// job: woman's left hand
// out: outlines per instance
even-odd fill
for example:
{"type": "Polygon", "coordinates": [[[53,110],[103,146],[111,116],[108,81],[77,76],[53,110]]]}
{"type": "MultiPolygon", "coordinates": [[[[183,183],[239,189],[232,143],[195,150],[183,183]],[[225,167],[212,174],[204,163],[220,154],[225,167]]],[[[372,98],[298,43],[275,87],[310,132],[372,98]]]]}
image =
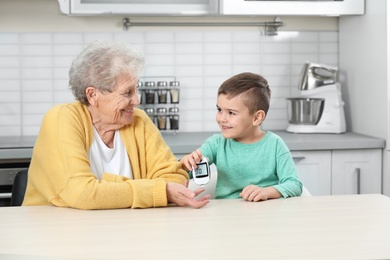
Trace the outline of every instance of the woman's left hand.
{"type": "Polygon", "coordinates": [[[166,188],[168,203],[174,203],[180,206],[190,206],[194,208],[201,208],[208,204],[210,201],[210,195],[206,195],[198,199],[195,197],[197,196],[201,193],[205,191],[204,187],[193,191],[186,187],[188,186],[187,182],[186,180],[186,184],[184,185],[172,182],[168,182],[166,188]]]}

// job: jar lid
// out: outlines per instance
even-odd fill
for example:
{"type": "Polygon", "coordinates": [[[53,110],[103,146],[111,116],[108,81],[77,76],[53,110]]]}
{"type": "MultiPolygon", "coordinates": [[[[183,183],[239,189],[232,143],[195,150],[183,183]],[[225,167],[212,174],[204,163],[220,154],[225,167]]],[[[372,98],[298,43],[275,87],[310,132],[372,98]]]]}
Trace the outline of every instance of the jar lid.
{"type": "Polygon", "coordinates": [[[177,107],[170,107],[169,109],[169,113],[174,113],[175,114],[179,112],[179,108],[177,107]]]}
{"type": "Polygon", "coordinates": [[[151,81],[147,81],[149,82],[145,82],[145,87],[155,87],[155,82],[151,81]]]}
{"type": "Polygon", "coordinates": [[[161,108],[157,108],[157,113],[160,114],[166,114],[167,110],[166,108],[160,107],[161,108]]]}
{"type": "Polygon", "coordinates": [[[171,81],[170,83],[170,87],[179,87],[180,85],[179,81],[171,81]]]}
{"type": "Polygon", "coordinates": [[[160,87],[167,87],[167,82],[165,81],[159,81],[158,83],[157,81],[157,86],[160,87]]]}
{"type": "Polygon", "coordinates": [[[145,108],[145,112],[148,114],[154,114],[154,108],[145,108]]]}

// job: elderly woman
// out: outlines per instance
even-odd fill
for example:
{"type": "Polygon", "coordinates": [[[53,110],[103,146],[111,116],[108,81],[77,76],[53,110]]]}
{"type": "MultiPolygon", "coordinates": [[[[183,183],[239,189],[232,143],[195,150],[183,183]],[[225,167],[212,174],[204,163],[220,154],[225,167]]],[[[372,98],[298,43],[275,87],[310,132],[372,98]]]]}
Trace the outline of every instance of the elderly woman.
{"type": "Polygon", "coordinates": [[[143,56],[123,44],[104,42],[94,42],[74,59],[69,73],[71,89],[77,101],[73,103],[58,105],[52,108],[44,117],[38,137],[35,144],[29,170],[28,183],[23,206],[38,205],[51,205],[84,209],[142,208],[166,206],[170,203],[197,208],[201,208],[209,202],[209,195],[195,199],[204,189],[193,191],[187,188],[188,176],[165,143],[158,129],[142,110],[135,108],[140,103],[137,85],[144,63],[143,56]]]}

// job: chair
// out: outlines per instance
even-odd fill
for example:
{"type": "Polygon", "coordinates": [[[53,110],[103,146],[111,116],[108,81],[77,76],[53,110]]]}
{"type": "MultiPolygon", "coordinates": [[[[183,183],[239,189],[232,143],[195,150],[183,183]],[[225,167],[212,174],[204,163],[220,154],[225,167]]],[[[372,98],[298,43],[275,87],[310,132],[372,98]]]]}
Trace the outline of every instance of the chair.
{"type": "Polygon", "coordinates": [[[312,196],[312,195],[309,191],[304,185],[302,188],[302,192],[301,196],[312,196]]]}
{"type": "Polygon", "coordinates": [[[27,184],[28,174],[28,169],[25,169],[18,172],[15,177],[12,189],[11,203],[11,206],[21,206],[23,202],[27,184]]]}

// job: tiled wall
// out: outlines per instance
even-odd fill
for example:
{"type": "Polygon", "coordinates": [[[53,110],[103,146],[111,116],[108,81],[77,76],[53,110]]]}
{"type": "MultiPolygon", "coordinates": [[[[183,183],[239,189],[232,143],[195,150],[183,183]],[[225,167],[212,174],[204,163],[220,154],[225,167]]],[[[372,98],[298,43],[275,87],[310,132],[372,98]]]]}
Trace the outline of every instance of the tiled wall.
{"type": "Polygon", "coordinates": [[[103,33],[0,33],[0,136],[19,135],[27,136],[37,134],[44,113],[54,104],[74,101],[73,97],[68,87],[68,70],[73,57],[78,53],[90,42],[97,39],[107,39],[127,41],[145,53],[147,64],[144,76],[174,76],[181,83],[180,116],[180,132],[203,131],[219,131],[215,121],[216,107],[216,93],[220,84],[229,77],[240,72],[249,71],[262,74],[269,80],[272,93],[271,108],[262,129],[277,130],[285,129],[288,125],[285,98],[298,95],[297,84],[300,71],[306,61],[338,66],[338,31],[324,32],[279,32],[279,36],[263,36],[259,30],[225,30],[182,31],[159,31],[103,33]]]}

